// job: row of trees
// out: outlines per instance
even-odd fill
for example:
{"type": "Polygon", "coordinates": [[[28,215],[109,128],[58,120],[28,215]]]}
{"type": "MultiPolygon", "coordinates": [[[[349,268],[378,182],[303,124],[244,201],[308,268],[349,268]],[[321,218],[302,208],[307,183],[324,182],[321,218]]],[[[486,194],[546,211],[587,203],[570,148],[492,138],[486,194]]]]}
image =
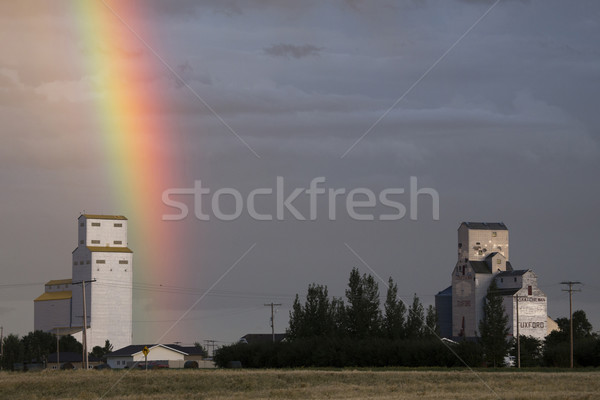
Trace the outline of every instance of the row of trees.
{"type": "MultiPolygon", "coordinates": [[[[3,356],[0,363],[3,369],[12,370],[15,368],[15,364],[40,363],[46,363],[48,355],[57,351],[57,340],[56,335],[38,330],[30,333],[20,338],[18,335],[10,334],[3,339],[3,356]]],[[[58,345],[61,352],[68,352],[83,353],[83,345],[70,335],[66,335],[59,338],[58,345]]],[[[96,346],[92,349],[91,355],[101,359],[113,350],[113,347],[107,339],[104,347],[96,346]]]]}
{"type": "Polygon", "coordinates": [[[371,338],[385,338],[393,340],[422,338],[436,335],[438,331],[436,309],[430,305],[426,312],[416,294],[408,308],[398,297],[397,285],[389,277],[386,299],[382,311],[380,307],[379,287],[373,276],[359,273],[358,269],[353,269],[350,274],[346,296],[347,304],[340,298],[329,298],[327,286],[315,284],[309,285],[305,303],[301,303],[297,294],[290,315],[290,321],[286,336],[289,341],[304,338],[318,337],[362,339],[371,338]]]}
{"type": "MultiPolygon", "coordinates": [[[[351,271],[344,299],[329,296],[327,286],[316,284],[309,285],[304,303],[297,294],[292,308],[285,342],[274,344],[236,344],[220,348],[214,358],[218,366],[227,366],[230,361],[240,361],[247,367],[349,366],[409,365],[414,366],[439,365],[457,366],[458,359],[446,345],[438,339],[437,315],[434,307],[430,306],[426,309],[415,294],[410,305],[406,305],[398,296],[398,287],[391,277],[388,281],[385,302],[381,305],[378,283],[372,275],[360,274],[356,268],[351,271]]],[[[478,360],[471,359],[478,353],[475,343],[461,343],[454,351],[459,352],[462,358],[478,364],[478,360]]]]}

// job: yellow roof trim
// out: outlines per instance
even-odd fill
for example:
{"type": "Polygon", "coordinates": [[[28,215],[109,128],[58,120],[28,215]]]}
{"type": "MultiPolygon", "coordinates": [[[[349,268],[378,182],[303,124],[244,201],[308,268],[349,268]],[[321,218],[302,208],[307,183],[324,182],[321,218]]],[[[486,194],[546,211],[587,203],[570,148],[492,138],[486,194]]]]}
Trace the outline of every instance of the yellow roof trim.
{"type": "Polygon", "coordinates": [[[88,219],[97,219],[116,220],[126,220],[128,219],[124,216],[116,215],[109,215],[89,214],[82,214],[80,217],[82,216],[87,218],[88,219]]]}
{"type": "Polygon", "coordinates": [[[58,291],[56,292],[46,292],[41,295],[34,300],[34,302],[41,301],[60,300],[71,299],[72,297],[72,292],[70,291],[58,291]]]}
{"type": "Polygon", "coordinates": [[[127,253],[133,253],[133,251],[127,247],[95,247],[87,246],[88,247],[86,248],[92,252],[108,252],[127,253]]]}
{"type": "Polygon", "coordinates": [[[45,286],[57,285],[66,284],[70,284],[72,283],[72,279],[61,279],[59,280],[51,280],[46,283],[45,286]]]}

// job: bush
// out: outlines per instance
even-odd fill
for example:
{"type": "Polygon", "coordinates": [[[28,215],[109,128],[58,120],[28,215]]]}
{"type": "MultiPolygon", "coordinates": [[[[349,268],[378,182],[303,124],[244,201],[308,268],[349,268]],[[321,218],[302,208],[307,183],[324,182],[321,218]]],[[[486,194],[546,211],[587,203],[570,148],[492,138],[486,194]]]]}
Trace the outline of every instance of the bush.
{"type": "MultiPolygon", "coordinates": [[[[463,366],[445,345],[436,338],[394,340],[381,338],[359,339],[341,338],[313,337],[294,340],[290,342],[251,344],[244,344],[240,343],[222,347],[215,353],[214,360],[218,367],[227,367],[232,361],[239,361],[245,368],[341,367],[363,367],[408,366],[412,367],[429,366],[463,366]]],[[[477,343],[466,342],[452,347],[469,365],[481,365],[481,348],[477,343]]]]}

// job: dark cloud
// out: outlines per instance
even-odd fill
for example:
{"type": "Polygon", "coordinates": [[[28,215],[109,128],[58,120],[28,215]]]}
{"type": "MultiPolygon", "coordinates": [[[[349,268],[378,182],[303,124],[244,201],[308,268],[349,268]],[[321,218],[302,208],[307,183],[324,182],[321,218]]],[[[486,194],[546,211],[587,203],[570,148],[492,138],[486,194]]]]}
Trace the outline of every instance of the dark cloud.
{"type": "Polygon", "coordinates": [[[267,48],[264,48],[265,53],[273,56],[277,56],[289,58],[292,57],[297,59],[305,57],[314,56],[318,56],[323,49],[310,44],[298,45],[279,43],[280,44],[275,44],[267,48]]]}

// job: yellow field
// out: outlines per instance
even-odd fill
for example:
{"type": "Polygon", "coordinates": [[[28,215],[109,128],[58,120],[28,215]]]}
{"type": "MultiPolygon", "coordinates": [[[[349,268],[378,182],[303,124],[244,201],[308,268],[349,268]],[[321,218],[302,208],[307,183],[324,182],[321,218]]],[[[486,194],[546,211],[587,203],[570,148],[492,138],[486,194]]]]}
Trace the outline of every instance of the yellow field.
{"type": "Polygon", "coordinates": [[[129,399],[299,399],[499,399],[600,399],[600,372],[502,372],[441,370],[437,371],[371,371],[267,370],[172,370],[145,371],[52,371],[21,373],[0,372],[0,399],[129,399]]]}

